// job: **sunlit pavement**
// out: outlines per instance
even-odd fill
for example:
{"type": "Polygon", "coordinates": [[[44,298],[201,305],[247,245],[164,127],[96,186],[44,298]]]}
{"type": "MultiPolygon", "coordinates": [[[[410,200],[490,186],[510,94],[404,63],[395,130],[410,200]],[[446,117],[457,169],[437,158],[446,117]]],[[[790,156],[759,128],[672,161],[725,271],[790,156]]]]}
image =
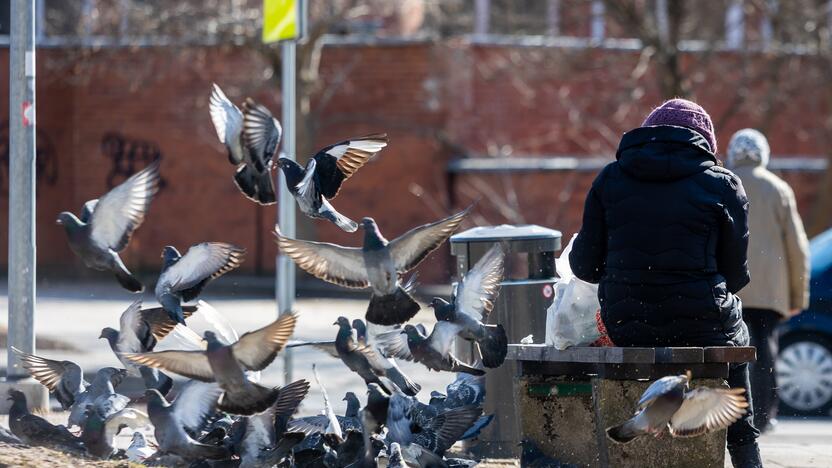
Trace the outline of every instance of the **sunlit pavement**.
{"type": "MultiPolygon", "coordinates": [[[[95,283],[40,285],[38,292],[36,330],[38,335],[71,343],[81,352],[41,351],[43,356],[76,361],[89,373],[103,366],[120,366],[104,340],[98,339],[101,328],[108,326],[117,327],[120,314],[137,297],[120,291],[109,283],[95,283]]],[[[773,432],[763,435],[760,441],[766,467],[832,467],[832,418],[825,420],[783,419],[773,432]]],[[[294,308],[301,314],[294,338],[304,340],[325,340],[334,338],[336,328],[332,324],[339,315],[355,318],[362,317],[367,301],[348,299],[299,299],[294,308]]],[[[339,362],[322,352],[311,349],[299,349],[293,355],[294,379],[304,378],[313,381],[311,366],[314,362],[338,412],[342,412],[345,407],[340,397],[347,391],[354,391],[363,401],[365,389],[362,381],[339,362]]],[[[229,320],[239,333],[258,328],[274,319],[276,312],[274,300],[263,294],[211,295],[210,288],[204,298],[229,320]]],[[[433,388],[440,390],[453,378],[452,374],[431,372],[418,365],[402,362],[402,368],[424,387],[420,395],[424,400],[433,388]]],[[[264,384],[283,384],[283,360],[279,357],[262,375],[264,384]]],[[[313,383],[311,391],[301,410],[303,414],[317,413],[322,406],[319,387],[313,383]]],[[[433,323],[431,309],[424,309],[414,320],[433,323]]],[[[7,298],[3,281],[0,285],[0,310],[7,310],[7,298]]],[[[150,292],[143,295],[147,305],[156,304],[150,292]]],[[[54,414],[49,418],[61,423],[62,415],[54,414]]],[[[0,350],[0,362],[5,363],[5,350],[0,350]]],[[[6,314],[1,314],[0,323],[6,324],[6,314]]],[[[0,424],[8,424],[3,416],[0,424]]]]}

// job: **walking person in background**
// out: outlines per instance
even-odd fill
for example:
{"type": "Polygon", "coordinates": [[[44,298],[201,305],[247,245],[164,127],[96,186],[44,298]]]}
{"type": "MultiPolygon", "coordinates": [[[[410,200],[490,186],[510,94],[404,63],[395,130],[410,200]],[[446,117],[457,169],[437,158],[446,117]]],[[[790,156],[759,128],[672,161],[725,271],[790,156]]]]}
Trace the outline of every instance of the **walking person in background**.
{"type": "MultiPolygon", "coordinates": [[[[742,319],[742,304],[736,295],[749,281],[746,257],[748,236],[747,215],[748,202],[740,178],[718,164],[716,139],[711,118],[701,106],[685,99],[674,99],[653,110],[641,126],[623,135],[614,161],[606,166],[594,181],[585,201],[582,226],[569,257],[571,268],[578,278],[599,285],[598,293],[603,322],[615,346],[745,346],[749,344],[748,330],[742,319]]],[[[746,414],[727,429],[727,443],[734,468],[762,468],[752,413],[746,414]]],[[[752,401],[747,362],[730,366],[728,384],[733,388],[745,388],[748,400],[752,401]]]]}
{"type": "Polygon", "coordinates": [[[778,352],[777,327],[779,322],[797,314],[809,305],[809,272],[808,243],[800,216],[797,211],[793,192],[788,184],[767,169],[770,151],[769,145],[764,135],[755,129],[743,129],[733,136],[728,147],[728,166],[741,179],[750,203],[749,218],[750,233],[748,259],[751,281],[742,291],[743,317],[749,329],[752,346],[757,347],[757,359],[750,367],[751,384],[754,396],[753,406],[755,427],[764,432],[773,426],[778,404],[776,376],[774,364],[778,352]]]}

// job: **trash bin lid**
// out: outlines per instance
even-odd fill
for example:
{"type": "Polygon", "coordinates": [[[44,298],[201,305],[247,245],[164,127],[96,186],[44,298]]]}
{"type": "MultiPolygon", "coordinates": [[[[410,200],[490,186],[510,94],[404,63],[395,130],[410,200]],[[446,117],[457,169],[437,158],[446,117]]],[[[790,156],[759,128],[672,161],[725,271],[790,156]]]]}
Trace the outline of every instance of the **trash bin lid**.
{"type": "Polygon", "coordinates": [[[465,244],[485,242],[487,243],[504,242],[508,243],[510,250],[520,252],[524,251],[535,252],[556,251],[560,249],[562,233],[556,230],[536,225],[510,225],[505,224],[497,226],[486,226],[476,227],[454,235],[450,238],[452,254],[456,255],[461,251],[457,249],[465,244]]]}

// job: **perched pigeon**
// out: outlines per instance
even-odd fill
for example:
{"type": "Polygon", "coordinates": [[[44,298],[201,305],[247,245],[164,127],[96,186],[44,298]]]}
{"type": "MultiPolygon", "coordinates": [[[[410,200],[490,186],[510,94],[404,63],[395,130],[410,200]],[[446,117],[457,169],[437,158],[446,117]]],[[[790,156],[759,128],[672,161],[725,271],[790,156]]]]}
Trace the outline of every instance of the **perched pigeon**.
{"type": "Polygon", "coordinates": [[[230,244],[215,242],[206,242],[191,246],[183,257],[172,245],[165,247],[162,256],[164,264],[155,289],[156,298],[170,316],[176,323],[185,324],[185,317],[181,303],[196,299],[208,282],[238,267],[242,262],[245,254],[245,250],[230,244]]]}
{"type": "Polygon", "coordinates": [[[430,305],[434,310],[437,320],[451,323],[458,328],[457,335],[468,341],[476,343],[482,357],[483,365],[490,368],[499,367],[504,362],[507,352],[508,338],[502,325],[484,325],[488,314],[493,308],[494,302],[498,294],[503,275],[504,254],[500,245],[495,245],[481,258],[456,286],[450,303],[440,298],[434,298],[430,305]]]}
{"type": "Polygon", "coordinates": [[[258,414],[246,417],[239,436],[241,440],[237,451],[241,460],[241,467],[272,466],[279,464],[291,455],[292,449],[304,439],[304,434],[295,432],[282,433],[276,433],[276,419],[280,417],[290,417],[296,411],[298,406],[309,390],[309,383],[303,379],[284,386],[281,390],[281,394],[276,403],[263,412],[258,414]]]}
{"type": "MultiPolygon", "coordinates": [[[[385,387],[379,376],[387,377],[408,395],[412,396],[418,393],[421,387],[410,379],[392,362],[380,355],[368,345],[353,338],[353,330],[348,319],[342,316],[334,323],[340,327],[336,337],[335,346],[339,357],[345,365],[364,379],[365,383],[376,383],[385,387]]],[[[393,389],[387,388],[388,394],[393,389]]]]}
{"type": "Polygon", "coordinates": [[[172,379],[157,369],[150,368],[143,366],[138,366],[123,357],[123,353],[140,353],[152,351],[158,341],[153,333],[153,328],[146,319],[141,307],[142,302],[139,298],[122,313],[120,320],[120,331],[107,327],[102,330],[99,338],[106,338],[112,350],[130,374],[142,377],[146,388],[153,388],[159,390],[163,395],[167,395],[173,384],[172,379]]]}
{"type": "Polygon", "coordinates": [[[393,325],[405,322],[413,317],[420,307],[400,283],[400,276],[415,267],[429,254],[440,246],[458,227],[469,212],[469,208],[461,212],[439,221],[414,228],[397,238],[389,242],[382,236],[374,220],[370,218],[363,218],[362,225],[365,231],[363,248],[344,247],[334,244],[299,240],[284,237],[276,225],[275,230],[280,250],[294,261],[300,268],[325,281],[351,288],[364,288],[371,286],[373,291],[365,318],[370,322],[382,325],[393,325]]]}
{"type": "Polygon", "coordinates": [[[387,355],[393,357],[421,363],[431,370],[469,373],[473,375],[484,375],[484,370],[474,367],[459,360],[451,351],[458,330],[457,326],[448,322],[440,321],[435,324],[430,335],[426,336],[423,331],[413,325],[407,324],[402,331],[395,330],[378,335],[379,343],[387,355]]]}
{"type": "Polygon", "coordinates": [[[280,389],[265,387],[252,382],[245,375],[244,370],[259,371],[270,365],[292,335],[297,319],[296,314],[283,314],[274,322],[258,330],[246,333],[233,345],[223,345],[212,331],[206,331],[204,336],[209,345],[206,351],[182,351],[176,350],[135,354],[125,354],[124,357],[137,364],[163,369],[194,379],[206,382],[217,382],[224,391],[218,405],[220,410],[235,414],[246,415],[264,411],[278,399],[280,389]]]}
{"type": "Polygon", "coordinates": [[[357,223],[338,213],[328,200],[336,197],[343,182],[349,178],[370,159],[387,146],[387,134],[374,134],[345,141],[323,148],[308,161],[305,169],[293,160],[279,157],[278,164],[284,173],[290,193],[295,197],[302,212],[312,218],[327,219],[346,232],[355,232],[358,228],[357,223]]]}
{"type": "Polygon", "coordinates": [[[156,451],[148,446],[147,442],[144,436],[141,432],[134,432],[130,444],[125,453],[129,461],[134,462],[141,462],[153,455],[156,451]]]}
{"type": "Polygon", "coordinates": [[[607,429],[608,436],[613,440],[620,443],[626,443],[641,435],[652,434],[658,437],[666,428],[673,437],[691,437],[726,428],[744,415],[748,407],[743,388],[728,389],[701,387],[688,391],[691,376],[689,371],[687,375],[669,376],[661,378],[649,386],[639,400],[636,413],[632,418],[620,425],[607,429]]]}
{"type": "Polygon", "coordinates": [[[89,384],[83,378],[83,373],[79,365],[71,361],[57,361],[26,353],[12,347],[12,350],[32,377],[43,385],[54,394],[64,410],[70,409],[78,396],[84,393],[89,384]]]}
{"type": "Polygon", "coordinates": [[[48,446],[78,452],[82,452],[84,448],[81,440],[72,435],[64,426],[55,426],[44,419],[29,412],[25,394],[17,390],[8,390],[9,398],[12,402],[9,412],[9,427],[12,433],[24,443],[33,446],[48,446]]]}
{"type": "Polygon", "coordinates": [[[87,267],[101,271],[112,271],[121,285],[129,291],[136,293],[144,291],[144,287],[130,272],[123,263],[118,253],[125,249],[134,230],[138,228],[143,221],[152,199],[158,189],[159,177],[159,160],[134,175],[99,199],[89,200],[83,207],[80,219],[70,212],[59,213],[56,223],[64,227],[70,247],[82,260],[87,267]]]}
{"type": "Polygon", "coordinates": [[[249,98],[244,102],[242,113],[226,96],[217,84],[213,84],[209,105],[209,110],[218,138],[227,147],[229,162],[237,167],[234,177],[235,184],[246,197],[262,205],[270,205],[276,202],[274,182],[271,173],[273,155],[281,139],[282,129],[279,123],[264,106],[257,104],[249,98]]]}
{"type": "Polygon", "coordinates": [[[159,445],[159,452],[174,454],[186,460],[224,459],[231,456],[230,452],[225,447],[202,444],[193,439],[187,432],[198,433],[210,415],[214,413],[217,403],[222,391],[216,383],[211,383],[192,381],[183,387],[173,404],[169,403],[157,390],[151,389],[146,390],[148,414],[155,428],[155,437],[159,445]]]}

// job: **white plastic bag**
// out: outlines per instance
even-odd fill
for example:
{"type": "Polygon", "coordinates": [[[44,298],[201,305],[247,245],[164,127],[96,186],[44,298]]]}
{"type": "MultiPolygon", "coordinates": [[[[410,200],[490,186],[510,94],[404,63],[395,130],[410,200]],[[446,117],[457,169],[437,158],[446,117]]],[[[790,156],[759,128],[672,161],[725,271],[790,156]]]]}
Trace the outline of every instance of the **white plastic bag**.
{"type": "Polygon", "coordinates": [[[547,311],[546,332],[546,344],[561,350],[573,346],[586,346],[598,340],[601,336],[596,318],[596,314],[600,306],[597,296],[597,285],[591,284],[579,279],[572,273],[568,258],[575,239],[575,234],[556,262],[557,273],[560,277],[555,286],[555,297],[553,303],[547,311]]]}

